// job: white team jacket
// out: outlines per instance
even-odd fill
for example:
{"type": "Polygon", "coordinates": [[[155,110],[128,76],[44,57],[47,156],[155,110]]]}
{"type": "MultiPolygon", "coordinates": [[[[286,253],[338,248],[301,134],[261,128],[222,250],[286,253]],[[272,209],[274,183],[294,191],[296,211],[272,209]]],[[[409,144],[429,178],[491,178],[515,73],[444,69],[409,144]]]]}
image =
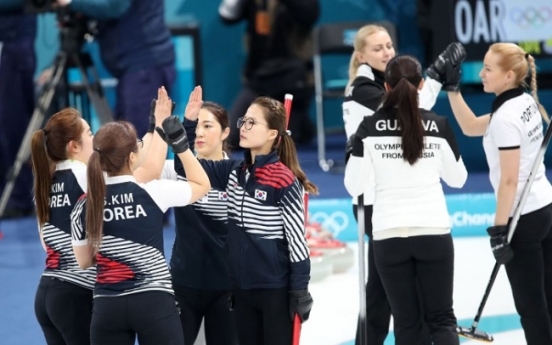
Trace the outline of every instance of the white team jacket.
{"type": "MultiPolygon", "coordinates": [[[[356,78],[351,85],[347,88],[344,101],[342,105],[346,136],[349,138],[355,133],[365,116],[371,116],[381,105],[382,99],[385,93],[383,72],[373,70],[368,64],[363,64],[358,69],[356,78]]],[[[430,78],[426,78],[422,89],[419,93],[419,100],[421,108],[429,110],[435,105],[437,97],[442,88],[442,84],[430,78]]],[[[372,189],[367,189],[364,194],[364,205],[373,205],[374,194],[372,189]]],[[[357,199],[353,198],[353,204],[357,204],[357,199]]]]}
{"type": "Polygon", "coordinates": [[[449,186],[459,188],[463,186],[467,178],[467,172],[459,152],[453,132],[446,118],[420,108],[425,131],[425,147],[420,159],[413,166],[402,158],[401,137],[395,110],[378,109],[373,115],[364,118],[355,135],[352,155],[347,165],[345,173],[345,185],[351,196],[358,197],[371,187],[375,192],[374,205],[372,221],[374,233],[388,229],[411,227],[436,228],[450,228],[450,220],[440,179],[444,180],[449,186]]]}
{"type": "MultiPolygon", "coordinates": [[[[483,145],[489,167],[490,180],[496,195],[501,178],[499,152],[503,150],[520,149],[520,159],[518,185],[514,204],[517,205],[543,140],[543,121],[535,100],[521,88],[516,88],[504,92],[497,97],[493,103],[491,119],[483,139],[483,145]]],[[[522,215],[540,209],[552,203],[552,187],[545,174],[544,160],[541,160],[528,196],[522,210],[522,215]]],[[[510,216],[514,214],[515,206],[511,210],[510,216]]]]}

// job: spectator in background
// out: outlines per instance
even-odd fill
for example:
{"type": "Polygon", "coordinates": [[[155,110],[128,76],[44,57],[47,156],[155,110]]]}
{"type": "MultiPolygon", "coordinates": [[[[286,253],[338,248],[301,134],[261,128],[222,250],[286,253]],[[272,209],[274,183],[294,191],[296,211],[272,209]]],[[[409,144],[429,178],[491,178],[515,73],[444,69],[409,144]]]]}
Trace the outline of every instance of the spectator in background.
{"type": "MultiPolygon", "coordinates": [[[[14,162],[21,144],[34,109],[34,92],[33,77],[36,65],[34,46],[36,34],[36,16],[23,13],[23,0],[2,0],[0,4],[0,196],[7,182],[7,175],[14,162]]],[[[10,197],[2,218],[10,218],[28,215],[33,212],[32,195],[32,179],[31,166],[24,163],[10,197]]]]}
{"type": "MultiPolygon", "coordinates": [[[[243,117],[250,104],[259,96],[264,95],[283,101],[285,93],[293,93],[294,99],[289,125],[293,140],[297,143],[309,143],[314,135],[314,128],[309,118],[309,110],[313,94],[312,55],[312,29],[320,14],[319,0],[222,0],[219,9],[219,14],[225,22],[231,24],[245,20],[247,24],[246,40],[247,58],[244,70],[244,85],[230,110],[230,127],[234,129],[239,117],[243,117]]],[[[231,131],[229,141],[231,146],[238,147],[239,139],[239,131],[231,131]]]]}
{"type": "Polygon", "coordinates": [[[164,19],[164,0],[158,0],[140,1],[136,0],[57,0],[57,6],[67,6],[72,12],[78,12],[97,20],[99,32],[98,36],[101,58],[103,63],[111,74],[118,79],[116,93],[117,97],[115,115],[116,119],[125,119],[131,122],[135,127],[139,137],[143,137],[148,128],[148,116],[151,100],[157,93],[158,87],[165,86],[169,95],[176,78],[174,46],[171,39],[171,35],[164,19]]]}

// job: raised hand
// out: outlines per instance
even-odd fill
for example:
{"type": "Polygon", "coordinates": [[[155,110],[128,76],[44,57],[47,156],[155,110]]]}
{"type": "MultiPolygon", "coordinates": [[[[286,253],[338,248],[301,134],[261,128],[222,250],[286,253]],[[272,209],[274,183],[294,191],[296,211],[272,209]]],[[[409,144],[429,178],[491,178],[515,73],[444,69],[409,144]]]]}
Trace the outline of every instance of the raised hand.
{"type": "Polygon", "coordinates": [[[164,87],[159,87],[158,92],[157,99],[155,103],[155,109],[154,113],[156,126],[161,127],[164,120],[172,115],[173,103],[169,97],[167,92],[164,87]]]}
{"type": "Polygon", "coordinates": [[[156,130],[161,137],[171,146],[175,154],[178,154],[187,151],[189,148],[189,144],[187,136],[181,121],[178,117],[173,115],[165,119],[162,124],[162,128],[156,126],[156,130]]]}
{"type": "Polygon", "coordinates": [[[446,49],[442,52],[431,66],[427,70],[427,75],[431,78],[444,84],[446,83],[446,73],[447,67],[451,70],[460,65],[465,59],[467,55],[464,46],[458,42],[454,42],[449,44],[446,49]]]}
{"type": "Polygon", "coordinates": [[[203,103],[202,96],[202,90],[201,86],[196,86],[190,94],[188,103],[186,107],[184,116],[188,120],[193,121],[197,121],[201,107],[203,103]]]}

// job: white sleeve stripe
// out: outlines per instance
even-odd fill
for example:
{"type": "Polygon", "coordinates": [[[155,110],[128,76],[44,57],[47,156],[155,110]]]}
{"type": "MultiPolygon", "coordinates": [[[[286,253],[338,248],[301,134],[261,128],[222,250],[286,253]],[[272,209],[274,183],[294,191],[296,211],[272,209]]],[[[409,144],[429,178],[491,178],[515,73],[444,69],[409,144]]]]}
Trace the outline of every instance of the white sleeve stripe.
{"type": "Polygon", "coordinates": [[[84,246],[88,245],[88,240],[86,239],[82,240],[72,240],[71,242],[73,246],[84,246]]]}
{"type": "Polygon", "coordinates": [[[431,78],[427,77],[424,82],[423,88],[419,92],[419,107],[427,110],[431,110],[435,104],[438,96],[442,88],[442,84],[435,80],[431,78]]]}
{"type": "Polygon", "coordinates": [[[296,191],[302,188],[297,188],[298,181],[296,185],[291,192],[292,196],[284,196],[282,199],[282,213],[286,238],[288,239],[288,244],[291,262],[299,262],[307,259],[309,255],[308,245],[307,245],[305,236],[304,221],[303,199],[302,196],[304,194],[296,191]]]}
{"type": "Polygon", "coordinates": [[[70,215],[71,221],[71,236],[73,241],[81,241],[85,239],[86,235],[85,230],[82,223],[82,214],[84,206],[86,199],[83,198],[78,201],[70,215]]]}

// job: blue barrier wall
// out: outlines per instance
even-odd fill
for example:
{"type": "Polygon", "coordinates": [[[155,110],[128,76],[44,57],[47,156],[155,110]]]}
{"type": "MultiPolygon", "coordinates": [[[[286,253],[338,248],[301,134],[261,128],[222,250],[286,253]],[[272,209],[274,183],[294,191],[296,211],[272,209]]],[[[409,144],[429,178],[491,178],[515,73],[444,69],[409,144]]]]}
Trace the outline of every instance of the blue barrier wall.
{"type": "MultiPolygon", "coordinates": [[[[451,222],[453,236],[458,237],[487,235],[486,231],[487,227],[492,226],[494,221],[494,214],[496,205],[494,193],[483,193],[481,194],[461,194],[447,195],[446,200],[451,222]]],[[[324,228],[332,233],[338,240],[349,242],[354,241],[358,241],[358,235],[357,224],[352,211],[352,206],[351,199],[315,199],[309,201],[309,218],[310,222],[320,223],[324,228]]]]}

